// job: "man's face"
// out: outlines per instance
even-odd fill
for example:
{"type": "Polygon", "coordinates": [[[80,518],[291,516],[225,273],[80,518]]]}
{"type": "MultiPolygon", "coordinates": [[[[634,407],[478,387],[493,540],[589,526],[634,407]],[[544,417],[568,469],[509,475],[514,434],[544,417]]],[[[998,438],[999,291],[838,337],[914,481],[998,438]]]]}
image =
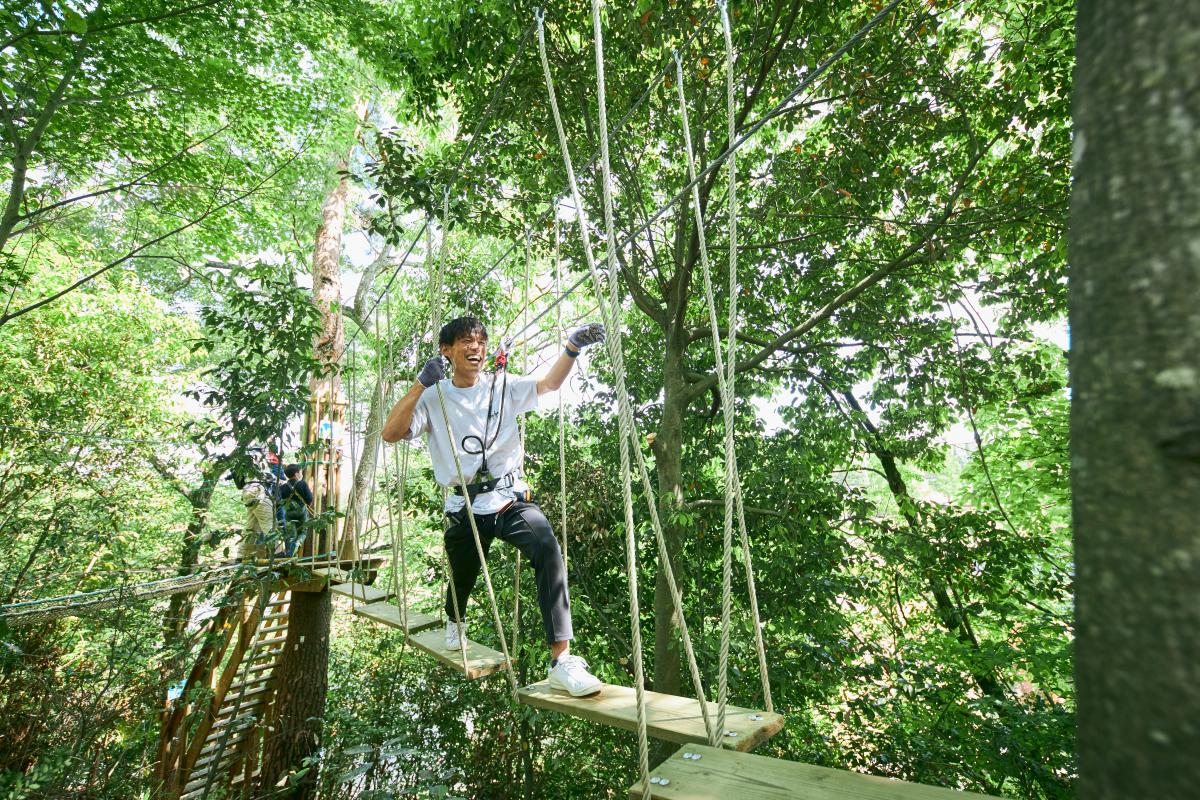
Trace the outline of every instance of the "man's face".
{"type": "Polygon", "coordinates": [[[473,385],[482,369],[486,358],[487,339],[484,335],[476,333],[460,337],[451,345],[441,345],[442,355],[449,359],[453,366],[453,373],[456,383],[461,382],[467,385],[473,385]]]}

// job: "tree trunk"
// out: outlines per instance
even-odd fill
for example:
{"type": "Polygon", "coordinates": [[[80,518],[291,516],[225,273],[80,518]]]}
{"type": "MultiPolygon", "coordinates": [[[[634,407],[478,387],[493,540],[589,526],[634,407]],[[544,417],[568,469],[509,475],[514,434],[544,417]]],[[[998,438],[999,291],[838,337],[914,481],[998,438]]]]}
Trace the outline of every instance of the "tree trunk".
{"type": "MultiPolygon", "coordinates": [[[[679,559],[683,538],[679,526],[671,522],[674,508],[683,503],[682,456],[683,423],[687,408],[687,383],[682,371],[682,352],[670,344],[674,339],[668,331],[668,345],[664,363],[664,399],[662,419],[653,443],[660,505],[659,509],[667,548],[681,592],[685,582],[681,579],[679,559]]],[[[656,578],[654,600],[655,633],[652,684],[655,691],[678,695],[682,687],[682,664],[683,650],[680,637],[680,628],[664,569],[660,568],[656,578]]]]}
{"type": "Polygon", "coordinates": [[[370,487],[375,479],[376,466],[380,453],[382,427],[388,391],[384,378],[376,382],[372,394],[366,422],[362,448],[354,476],[351,496],[349,500],[344,527],[347,536],[354,536],[353,541],[360,543],[359,538],[364,534],[364,526],[369,520],[368,496],[370,487]]]}
{"type": "Polygon", "coordinates": [[[1200,779],[1200,538],[1196,504],[1200,494],[1200,120],[1200,4],[1193,2],[1099,0],[1079,4],[1074,116],[1074,178],[1070,226],[1072,411],[1071,416],[1073,520],[1077,558],[1077,617],[1076,668],[1081,798],[1194,798],[1200,779]]]}
{"type": "MultiPolygon", "coordinates": [[[[326,589],[318,593],[293,591],[285,653],[275,671],[278,689],[274,714],[277,718],[273,732],[266,738],[261,771],[261,788],[271,790],[285,775],[304,768],[305,758],[319,759],[321,732],[327,694],[328,642],[331,613],[330,592],[326,589]]],[[[322,221],[317,231],[313,267],[313,299],[322,312],[322,328],[313,341],[315,356],[326,368],[314,383],[318,396],[339,397],[341,389],[338,360],[344,348],[344,329],[340,311],[341,293],[340,257],[348,187],[343,177],[328,196],[322,208],[322,221]]],[[[319,764],[314,762],[303,778],[287,796],[301,800],[314,795],[319,764]]]]}
{"type": "MultiPolygon", "coordinates": [[[[177,575],[191,575],[195,571],[207,526],[209,509],[216,482],[224,468],[210,463],[209,467],[202,471],[200,485],[187,492],[187,499],[191,507],[191,516],[184,536],[177,575]]],[[[180,593],[171,596],[163,624],[164,651],[169,653],[187,628],[194,604],[194,596],[189,593],[180,593]]],[[[178,671],[172,668],[170,674],[178,671]]]]}
{"type": "Polygon", "coordinates": [[[326,589],[320,592],[292,592],[285,655],[276,670],[276,694],[273,712],[264,725],[264,745],[259,795],[300,800],[316,796],[320,746],[328,679],[329,632],[332,613],[331,593],[326,589]],[[305,759],[315,759],[303,775],[288,777],[305,769],[305,759]],[[278,794],[272,793],[282,780],[289,787],[278,794]]]}

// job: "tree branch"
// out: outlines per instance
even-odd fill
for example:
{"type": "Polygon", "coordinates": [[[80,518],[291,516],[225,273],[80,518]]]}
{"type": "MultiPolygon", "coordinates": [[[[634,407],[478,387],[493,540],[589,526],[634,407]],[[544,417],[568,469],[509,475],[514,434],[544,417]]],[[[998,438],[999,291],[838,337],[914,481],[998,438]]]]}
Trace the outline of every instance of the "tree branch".
{"type": "MultiPolygon", "coordinates": [[[[921,253],[932,241],[937,232],[954,214],[957,201],[979,162],[1001,135],[997,135],[973,155],[963,172],[956,187],[950,194],[939,218],[925,226],[920,236],[895,258],[879,267],[858,282],[835,297],[798,325],[778,336],[754,354],[736,365],[735,370],[740,373],[753,369],[794,339],[803,335],[831,317],[834,313],[895,272],[918,263],[928,263],[943,255],[939,250],[927,255],[921,253]]],[[[690,402],[717,384],[717,376],[710,373],[706,378],[691,385],[684,402],[690,402]]]]}
{"type": "MultiPolygon", "coordinates": [[[[748,513],[784,518],[789,517],[787,513],[773,509],[744,505],[743,508],[748,513]]],[[[698,500],[689,501],[684,504],[684,508],[720,507],[724,507],[724,501],[709,499],[696,499],[698,500]]]]}
{"type": "Polygon", "coordinates": [[[254,194],[299,157],[304,150],[303,146],[263,179],[248,190],[229,200],[214,207],[192,220],[148,241],[121,257],[109,263],[57,292],[20,309],[0,316],[0,326],[56,300],[114,268],[136,257],[144,250],[170,237],[196,226],[212,215],[229,207],[254,194]]]}
{"type": "MultiPolygon", "coordinates": [[[[26,222],[38,216],[67,205],[85,200],[92,199],[123,190],[142,183],[148,178],[170,165],[189,153],[192,149],[205,144],[212,139],[229,128],[232,123],[227,123],[203,138],[189,144],[163,162],[144,173],[124,183],[87,193],[70,197],[17,216],[17,221],[26,222]]],[[[12,233],[15,237],[29,228],[27,226],[12,233]]]]}
{"type": "Polygon", "coordinates": [[[88,29],[83,35],[67,29],[28,29],[0,44],[0,52],[31,36],[78,36],[82,37],[106,33],[125,27],[156,22],[188,14],[195,11],[222,3],[225,0],[205,0],[195,4],[161,14],[137,18],[115,22],[88,29]]]}
{"type": "Polygon", "coordinates": [[[11,231],[18,219],[20,205],[24,197],[25,181],[28,168],[28,160],[36,148],[51,119],[60,106],[67,88],[82,65],[87,48],[85,43],[78,48],[55,88],[47,99],[44,107],[25,138],[14,142],[15,152],[12,163],[13,174],[10,180],[9,196],[3,214],[0,218],[0,252],[4,249],[11,231]]]}

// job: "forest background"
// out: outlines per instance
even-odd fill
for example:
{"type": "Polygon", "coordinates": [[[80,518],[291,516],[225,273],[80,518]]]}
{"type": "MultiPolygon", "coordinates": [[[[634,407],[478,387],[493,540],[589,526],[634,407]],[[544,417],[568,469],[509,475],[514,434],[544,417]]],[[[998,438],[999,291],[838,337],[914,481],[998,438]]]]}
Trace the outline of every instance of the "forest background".
{"type": "MultiPolygon", "coordinates": [[[[229,474],[247,465],[247,447],[279,439],[306,406],[319,320],[310,293],[317,227],[337,203],[349,351],[340,359],[360,427],[431,352],[429,267],[444,274],[443,316],[469,310],[510,333],[553,300],[556,251],[566,285],[583,274],[582,246],[563,192],[567,185],[526,8],[500,3],[115,2],[6,4],[0,15],[0,174],[9,188],[0,220],[0,586],[5,604],[188,573],[229,556],[242,515],[229,474]]],[[[737,448],[775,704],[789,722],[759,753],[1018,798],[1073,796],[1072,563],[1064,325],[1073,7],[1067,2],[984,0],[903,2],[780,114],[771,110],[885,4],[796,2],[731,3],[740,130],[767,121],[739,154],[737,448]]],[[[686,183],[672,50],[678,47],[700,169],[726,148],[725,63],[719,18],[708,4],[640,1],[606,7],[606,69],[618,231],[632,235],[619,251],[628,381],[662,513],[706,685],[715,685],[719,623],[724,434],[692,207],[684,201],[653,217],[686,183]]],[[[322,797],[592,797],[620,795],[637,774],[633,735],[512,708],[500,679],[464,684],[402,646],[400,637],[335,614],[319,762],[305,769],[304,793],[322,797]]],[[[139,602],[35,626],[0,623],[0,797],[151,797],[159,710],[195,656],[197,622],[220,596],[220,585],[190,598],[139,602]]],[[[528,422],[528,468],[553,522],[564,499],[578,649],[607,681],[629,684],[631,651],[612,368],[596,354],[566,394],[567,493],[559,491],[558,418],[552,411],[528,422]]],[[[599,149],[589,13],[575,3],[546,7],[548,52],[577,166],[599,149]]],[[[648,525],[639,528],[647,680],[659,691],[691,691],[648,525]]],[[[406,500],[410,569],[433,591],[440,580],[435,490],[418,454],[406,500]]],[[[699,184],[722,326],[728,307],[727,175],[715,169],[699,184]]],[[[736,595],[731,696],[743,706],[762,703],[745,587],[736,595]]],[[[556,313],[516,344],[514,370],[533,371],[557,350],[556,313]]],[[[372,465],[356,489],[397,501],[391,464],[372,465]]],[[[562,327],[597,317],[587,283],[562,305],[562,327]]],[[[603,221],[597,166],[580,173],[589,219],[603,221]]],[[[523,635],[523,678],[540,678],[541,646],[523,635]]],[[[495,568],[502,609],[513,607],[513,571],[495,568]]],[[[527,579],[522,630],[538,629],[527,579]]]]}

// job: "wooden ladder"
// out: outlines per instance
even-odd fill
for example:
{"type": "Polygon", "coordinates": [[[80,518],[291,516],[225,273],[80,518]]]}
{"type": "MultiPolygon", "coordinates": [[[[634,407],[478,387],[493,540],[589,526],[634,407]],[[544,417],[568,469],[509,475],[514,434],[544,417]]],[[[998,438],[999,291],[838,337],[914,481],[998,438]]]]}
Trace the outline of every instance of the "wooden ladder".
{"type": "Polygon", "coordinates": [[[163,726],[159,768],[165,797],[180,800],[198,800],[219,787],[229,796],[229,790],[252,779],[257,772],[262,746],[262,729],[275,696],[275,670],[282,656],[287,633],[291,591],[285,589],[269,595],[264,608],[260,595],[250,595],[241,604],[223,608],[214,619],[209,636],[175,707],[169,711],[163,726]]]}

